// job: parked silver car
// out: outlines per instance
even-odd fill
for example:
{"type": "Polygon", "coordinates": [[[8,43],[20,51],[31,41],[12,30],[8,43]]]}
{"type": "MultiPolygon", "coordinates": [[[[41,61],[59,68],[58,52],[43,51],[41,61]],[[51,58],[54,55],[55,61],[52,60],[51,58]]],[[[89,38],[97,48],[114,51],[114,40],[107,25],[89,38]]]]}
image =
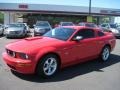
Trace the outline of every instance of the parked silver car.
{"type": "Polygon", "coordinates": [[[38,35],[42,35],[51,30],[52,28],[48,21],[37,21],[35,25],[34,26],[34,36],[38,35]]]}
{"type": "Polygon", "coordinates": [[[6,37],[25,37],[27,33],[27,31],[25,25],[22,23],[13,23],[15,24],[10,24],[5,27],[4,33],[6,37]]]}
{"type": "Polygon", "coordinates": [[[120,28],[115,24],[104,23],[99,26],[104,30],[102,31],[105,31],[112,32],[116,37],[120,37],[120,28]]]}

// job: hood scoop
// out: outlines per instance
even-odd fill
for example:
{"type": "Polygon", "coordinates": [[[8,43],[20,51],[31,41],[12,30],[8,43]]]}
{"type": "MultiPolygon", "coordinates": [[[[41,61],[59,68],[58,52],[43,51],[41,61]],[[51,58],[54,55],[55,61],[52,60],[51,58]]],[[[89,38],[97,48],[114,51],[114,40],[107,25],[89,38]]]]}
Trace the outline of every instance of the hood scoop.
{"type": "Polygon", "coordinates": [[[30,41],[35,40],[42,39],[44,37],[33,37],[31,38],[25,38],[24,40],[30,41]]]}

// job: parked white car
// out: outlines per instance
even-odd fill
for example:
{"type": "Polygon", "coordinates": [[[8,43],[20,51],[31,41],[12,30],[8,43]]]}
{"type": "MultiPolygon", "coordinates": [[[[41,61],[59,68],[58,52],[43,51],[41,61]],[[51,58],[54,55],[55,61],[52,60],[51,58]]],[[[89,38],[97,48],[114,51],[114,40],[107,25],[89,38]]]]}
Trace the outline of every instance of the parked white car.
{"type": "Polygon", "coordinates": [[[116,37],[120,37],[120,28],[117,28],[119,27],[115,24],[104,23],[99,26],[104,30],[102,31],[108,31],[113,33],[116,37]]]}

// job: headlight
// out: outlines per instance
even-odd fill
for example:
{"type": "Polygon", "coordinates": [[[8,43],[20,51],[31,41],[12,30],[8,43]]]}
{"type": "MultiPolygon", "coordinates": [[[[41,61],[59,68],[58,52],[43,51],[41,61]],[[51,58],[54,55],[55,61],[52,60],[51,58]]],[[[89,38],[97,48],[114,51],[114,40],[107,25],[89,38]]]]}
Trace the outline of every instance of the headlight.
{"type": "Polygon", "coordinates": [[[16,57],[17,55],[17,58],[25,59],[29,59],[28,55],[24,53],[17,53],[16,57]]]}
{"type": "Polygon", "coordinates": [[[38,32],[39,32],[39,28],[35,28],[35,31],[38,32]]]}
{"type": "Polygon", "coordinates": [[[8,49],[6,49],[7,54],[15,58],[16,57],[16,53],[15,52],[8,49]]]}
{"type": "Polygon", "coordinates": [[[4,34],[5,32],[5,34],[9,34],[9,30],[5,30],[4,34]]]}

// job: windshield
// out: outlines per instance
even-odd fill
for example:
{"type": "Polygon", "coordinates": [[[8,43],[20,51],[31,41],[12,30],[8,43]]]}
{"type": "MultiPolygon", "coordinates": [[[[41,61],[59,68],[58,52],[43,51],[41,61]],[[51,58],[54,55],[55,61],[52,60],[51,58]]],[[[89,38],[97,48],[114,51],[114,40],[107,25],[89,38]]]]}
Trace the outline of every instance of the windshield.
{"type": "Polygon", "coordinates": [[[115,24],[110,24],[110,27],[113,28],[117,28],[117,25],[115,24]]]}
{"type": "Polygon", "coordinates": [[[24,27],[24,24],[9,24],[8,27],[24,27]]]}
{"type": "Polygon", "coordinates": [[[49,27],[49,24],[46,22],[37,22],[36,25],[37,26],[49,27]]]}
{"type": "Polygon", "coordinates": [[[44,36],[54,38],[66,41],[67,40],[69,39],[72,34],[73,34],[75,30],[71,28],[65,28],[61,27],[63,28],[56,28],[52,30],[51,30],[42,36],[44,36]]]}
{"type": "Polygon", "coordinates": [[[73,26],[73,23],[69,22],[65,22],[67,23],[62,23],[62,26],[73,26]]]}

